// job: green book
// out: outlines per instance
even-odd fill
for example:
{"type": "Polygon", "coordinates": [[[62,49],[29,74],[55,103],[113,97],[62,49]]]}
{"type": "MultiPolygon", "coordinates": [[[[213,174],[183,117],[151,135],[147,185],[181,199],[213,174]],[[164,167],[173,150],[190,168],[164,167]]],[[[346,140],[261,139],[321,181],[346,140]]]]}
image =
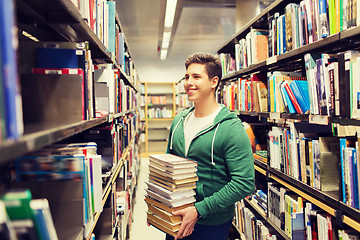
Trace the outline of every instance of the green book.
{"type": "Polygon", "coordinates": [[[10,220],[33,219],[34,217],[33,213],[30,207],[30,202],[32,198],[30,190],[26,189],[27,190],[18,190],[9,192],[4,195],[2,199],[6,207],[7,212],[9,216],[10,220]]]}
{"type": "Polygon", "coordinates": [[[329,23],[330,35],[334,34],[335,32],[336,34],[336,15],[335,4],[335,0],[329,0],[329,8],[328,6],[329,12],[329,23]]]}

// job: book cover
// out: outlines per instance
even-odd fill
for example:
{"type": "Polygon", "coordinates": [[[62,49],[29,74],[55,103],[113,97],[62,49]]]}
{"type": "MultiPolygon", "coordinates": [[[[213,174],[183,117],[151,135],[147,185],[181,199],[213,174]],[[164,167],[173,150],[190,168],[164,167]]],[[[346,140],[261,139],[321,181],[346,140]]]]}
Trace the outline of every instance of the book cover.
{"type": "Polygon", "coordinates": [[[320,157],[320,190],[324,192],[332,192],[328,194],[334,196],[334,193],[338,198],[339,186],[339,173],[338,169],[340,156],[340,145],[339,138],[335,137],[319,137],[320,157]]]}
{"type": "Polygon", "coordinates": [[[308,114],[310,110],[310,105],[309,96],[308,85],[307,81],[301,80],[293,80],[289,85],[295,97],[298,102],[301,109],[304,114],[308,114]]]}
{"type": "Polygon", "coordinates": [[[302,110],[293,92],[290,87],[290,84],[288,80],[287,80],[285,81],[284,82],[284,87],[296,111],[296,113],[303,114],[302,110]]]}

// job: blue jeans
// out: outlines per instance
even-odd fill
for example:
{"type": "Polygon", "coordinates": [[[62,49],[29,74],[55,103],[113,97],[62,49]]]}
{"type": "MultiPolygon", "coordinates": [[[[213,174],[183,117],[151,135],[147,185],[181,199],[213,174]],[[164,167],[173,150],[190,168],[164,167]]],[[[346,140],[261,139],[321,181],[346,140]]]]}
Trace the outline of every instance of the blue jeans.
{"type": "MultiPolygon", "coordinates": [[[[232,218],[231,220],[223,224],[219,225],[211,226],[195,224],[194,230],[191,235],[188,236],[181,239],[182,240],[226,240],[229,234],[230,228],[232,222],[232,218]]],[[[173,239],[175,238],[170,235],[166,234],[166,240],[175,240],[173,239]]]]}

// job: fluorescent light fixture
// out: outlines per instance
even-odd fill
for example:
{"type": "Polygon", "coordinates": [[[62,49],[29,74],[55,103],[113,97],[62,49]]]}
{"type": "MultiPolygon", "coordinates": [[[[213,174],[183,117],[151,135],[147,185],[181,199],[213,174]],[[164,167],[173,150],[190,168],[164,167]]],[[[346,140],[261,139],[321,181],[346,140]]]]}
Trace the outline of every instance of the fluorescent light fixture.
{"type": "Polygon", "coordinates": [[[168,51],[167,49],[162,49],[160,54],[160,58],[161,60],[165,60],[167,55],[168,51]]]}
{"type": "Polygon", "coordinates": [[[164,32],[162,42],[162,49],[167,49],[169,46],[171,34],[171,32],[164,32]]]}
{"type": "Polygon", "coordinates": [[[32,40],[36,42],[39,42],[39,39],[38,39],[32,35],[26,32],[27,31],[22,31],[22,34],[32,40]]]}
{"type": "Polygon", "coordinates": [[[169,28],[172,27],[174,20],[174,18],[176,10],[177,0],[167,0],[166,7],[165,17],[165,21],[164,26],[169,28]]]}

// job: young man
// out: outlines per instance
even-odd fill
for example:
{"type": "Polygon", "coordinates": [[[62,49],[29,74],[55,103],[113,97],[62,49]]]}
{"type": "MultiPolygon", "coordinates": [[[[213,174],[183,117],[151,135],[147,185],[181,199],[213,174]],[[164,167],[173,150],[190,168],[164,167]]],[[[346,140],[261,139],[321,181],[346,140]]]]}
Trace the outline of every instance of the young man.
{"type": "MultiPolygon", "coordinates": [[[[217,104],[215,93],[222,76],[221,64],[220,60],[216,55],[199,53],[191,56],[185,62],[186,70],[184,87],[190,101],[194,101],[194,107],[183,111],[176,115],[170,129],[169,140],[167,152],[196,161],[198,165],[198,176],[199,180],[196,185],[196,203],[191,207],[175,212],[174,215],[181,215],[183,219],[180,229],[175,239],[209,240],[226,240],[234,214],[234,203],[249,195],[254,189],[254,167],[252,151],[249,139],[240,119],[223,105],[217,104]]],[[[171,235],[167,235],[166,240],[174,239],[171,235]]]]}

